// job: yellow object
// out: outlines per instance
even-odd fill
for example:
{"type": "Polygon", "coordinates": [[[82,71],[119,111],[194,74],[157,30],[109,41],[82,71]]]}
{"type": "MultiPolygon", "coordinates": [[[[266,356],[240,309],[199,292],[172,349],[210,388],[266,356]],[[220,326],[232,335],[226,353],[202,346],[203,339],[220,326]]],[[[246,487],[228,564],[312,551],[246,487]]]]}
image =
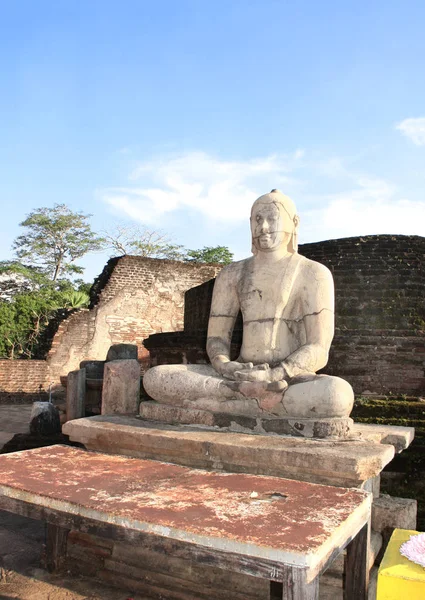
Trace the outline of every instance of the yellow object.
{"type": "Polygon", "coordinates": [[[392,535],[379,569],[378,574],[377,600],[425,600],[425,568],[411,561],[400,554],[400,548],[403,543],[420,532],[411,530],[395,529],[392,535]]]}

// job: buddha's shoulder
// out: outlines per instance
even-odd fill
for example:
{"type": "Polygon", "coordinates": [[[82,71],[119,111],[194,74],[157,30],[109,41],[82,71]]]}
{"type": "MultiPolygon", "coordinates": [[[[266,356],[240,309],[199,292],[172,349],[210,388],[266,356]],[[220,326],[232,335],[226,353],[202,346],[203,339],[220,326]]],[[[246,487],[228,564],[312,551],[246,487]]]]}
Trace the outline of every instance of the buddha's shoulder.
{"type": "Polygon", "coordinates": [[[323,264],[313,260],[309,259],[302,255],[298,255],[299,259],[299,269],[307,276],[313,277],[319,279],[332,280],[333,278],[330,270],[323,264]]]}
{"type": "Polygon", "coordinates": [[[233,262],[225,266],[220,272],[217,276],[217,279],[224,280],[228,280],[226,279],[233,280],[238,279],[242,274],[246,268],[247,264],[252,260],[252,258],[249,258],[233,262]]]}

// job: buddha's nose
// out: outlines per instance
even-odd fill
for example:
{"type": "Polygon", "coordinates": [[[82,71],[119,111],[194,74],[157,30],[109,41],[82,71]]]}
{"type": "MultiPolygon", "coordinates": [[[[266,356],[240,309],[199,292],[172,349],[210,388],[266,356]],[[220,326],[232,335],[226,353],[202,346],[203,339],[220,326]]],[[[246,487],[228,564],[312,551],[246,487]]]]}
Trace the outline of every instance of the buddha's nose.
{"type": "Polygon", "coordinates": [[[264,233],[268,233],[270,231],[269,226],[268,220],[264,219],[261,226],[261,232],[264,233]]]}

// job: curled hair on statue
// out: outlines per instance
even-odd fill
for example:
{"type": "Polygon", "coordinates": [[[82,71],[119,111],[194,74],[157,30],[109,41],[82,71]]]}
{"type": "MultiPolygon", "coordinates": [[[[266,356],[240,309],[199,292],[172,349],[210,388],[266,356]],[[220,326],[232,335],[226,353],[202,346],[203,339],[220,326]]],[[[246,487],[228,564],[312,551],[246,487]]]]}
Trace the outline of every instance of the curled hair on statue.
{"type": "MultiPolygon", "coordinates": [[[[286,231],[286,233],[292,234],[288,245],[288,251],[293,254],[298,252],[298,228],[300,219],[297,214],[295,205],[293,201],[279,190],[273,189],[270,193],[260,196],[254,203],[251,210],[251,221],[254,212],[258,205],[263,204],[273,204],[278,208],[279,212],[289,218],[293,225],[292,231],[286,231]]],[[[254,238],[252,236],[251,252],[255,255],[259,252],[254,242],[254,238]]],[[[284,218],[284,222],[288,220],[284,218]]]]}

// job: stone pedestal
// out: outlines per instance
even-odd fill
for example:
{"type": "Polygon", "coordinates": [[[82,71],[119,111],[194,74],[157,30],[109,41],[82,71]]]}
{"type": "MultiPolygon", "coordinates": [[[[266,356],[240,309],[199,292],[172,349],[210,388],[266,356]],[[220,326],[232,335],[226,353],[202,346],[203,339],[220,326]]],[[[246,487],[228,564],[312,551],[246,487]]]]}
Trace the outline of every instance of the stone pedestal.
{"type": "Polygon", "coordinates": [[[123,414],[137,414],[138,406],[140,399],[140,365],[136,359],[126,359],[124,360],[114,360],[106,363],[104,369],[104,374],[102,394],[102,406],[101,411],[103,415],[108,415],[116,413],[123,414]]]}
{"type": "Polygon", "coordinates": [[[200,409],[186,408],[162,404],[152,401],[140,403],[140,416],[149,421],[158,421],[169,424],[204,425],[229,431],[264,434],[269,433],[299,437],[323,439],[331,438],[340,439],[348,439],[352,437],[353,420],[349,418],[310,419],[270,417],[256,417],[226,413],[218,413],[200,409]]]}

